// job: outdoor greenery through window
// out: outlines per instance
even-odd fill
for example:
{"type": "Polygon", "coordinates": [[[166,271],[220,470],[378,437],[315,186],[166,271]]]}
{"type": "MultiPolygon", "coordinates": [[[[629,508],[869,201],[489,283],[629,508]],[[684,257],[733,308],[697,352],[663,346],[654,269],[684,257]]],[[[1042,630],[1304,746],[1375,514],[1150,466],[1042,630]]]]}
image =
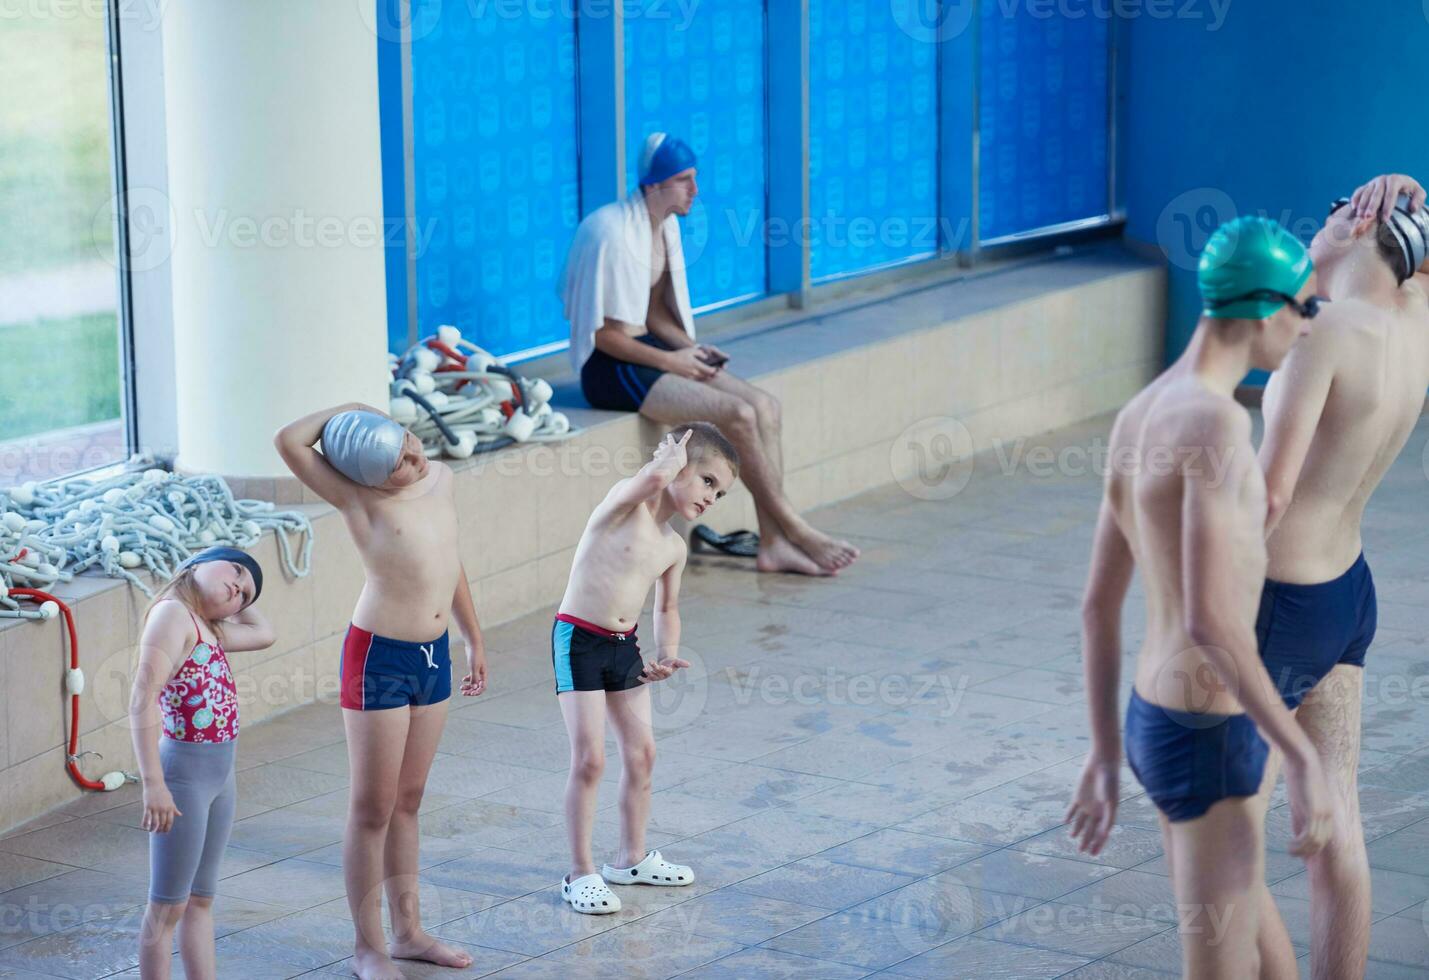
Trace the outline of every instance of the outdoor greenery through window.
{"type": "Polygon", "coordinates": [[[109,75],[110,50],[106,21],[100,4],[21,4],[0,10],[0,182],[0,487],[110,463],[125,457],[113,198],[114,188],[109,75]]]}

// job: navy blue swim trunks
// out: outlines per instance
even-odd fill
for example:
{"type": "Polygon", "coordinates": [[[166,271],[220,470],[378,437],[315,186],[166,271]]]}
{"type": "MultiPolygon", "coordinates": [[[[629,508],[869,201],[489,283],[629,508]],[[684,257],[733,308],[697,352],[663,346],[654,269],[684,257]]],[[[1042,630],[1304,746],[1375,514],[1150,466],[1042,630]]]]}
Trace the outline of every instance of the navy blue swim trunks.
{"type": "Polygon", "coordinates": [[[358,710],[372,710],[433,704],[446,700],[451,695],[451,668],[448,633],[426,643],[388,639],[350,624],[345,638],[340,661],[340,707],[358,710]]]}
{"type": "Polygon", "coordinates": [[[1311,585],[1265,581],[1255,630],[1261,657],[1287,708],[1294,709],[1317,683],[1339,663],[1362,667],[1377,627],[1377,604],[1374,583],[1363,553],[1345,573],[1331,581],[1311,585]]]}
{"type": "MultiPolygon", "coordinates": [[[[581,388],[588,402],[595,408],[622,411],[638,411],[652,386],[665,372],[658,368],[622,361],[596,348],[581,369],[581,388]]],[[[670,346],[652,334],[647,333],[631,338],[659,350],[673,350],[670,346]]]]}
{"type": "Polygon", "coordinates": [[[640,686],[644,663],[640,654],[633,627],[628,632],[615,632],[564,613],[558,613],[552,631],[552,656],[557,694],[573,691],[624,691],[640,686]]]}
{"type": "Polygon", "coordinates": [[[1175,710],[1146,702],[1133,688],[1128,705],[1124,737],[1127,760],[1136,777],[1160,811],[1172,822],[1194,819],[1203,815],[1212,805],[1224,798],[1254,796],[1260,788],[1269,748],[1247,714],[1224,715],[1193,713],[1175,710]]]}

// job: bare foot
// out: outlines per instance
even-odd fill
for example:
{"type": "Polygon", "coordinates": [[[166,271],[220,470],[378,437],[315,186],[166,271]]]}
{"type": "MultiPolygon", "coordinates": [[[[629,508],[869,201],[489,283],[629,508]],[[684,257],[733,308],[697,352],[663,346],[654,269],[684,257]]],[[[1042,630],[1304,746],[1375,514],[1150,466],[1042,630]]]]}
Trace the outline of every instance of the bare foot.
{"type": "Polygon", "coordinates": [[[405,976],[389,956],[375,949],[356,950],[353,958],[352,969],[353,974],[363,980],[405,980],[405,976]]]}
{"type": "Polygon", "coordinates": [[[430,962],[443,967],[464,968],[472,965],[472,957],[466,952],[454,949],[424,932],[419,932],[401,942],[394,941],[389,944],[389,950],[393,958],[418,960],[430,962]]]}
{"type": "Polygon", "coordinates": [[[836,539],[805,524],[796,531],[790,533],[789,537],[799,548],[822,567],[834,571],[847,567],[860,555],[859,549],[846,541],[836,539]]]}
{"type": "Polygon", "coordinates": [[[822,567],[809,556],[787,539],[781,536],[761,535],[759,549],[756,559],[756,566],[759,572],[788,572],[816,576],[826,576],[835,574],[834,570],[822,567]]]}

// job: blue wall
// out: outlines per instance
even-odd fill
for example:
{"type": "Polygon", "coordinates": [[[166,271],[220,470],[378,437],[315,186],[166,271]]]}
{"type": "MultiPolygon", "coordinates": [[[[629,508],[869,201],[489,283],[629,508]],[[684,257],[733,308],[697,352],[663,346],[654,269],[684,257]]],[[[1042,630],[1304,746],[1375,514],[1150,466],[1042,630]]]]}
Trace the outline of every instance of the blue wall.
{"type": "Polygon", "coordinates": [[[1429,48],[1429,5],[1403,0],[1365,0],[1355,5],[1318,0],[1260,0],[1226,6],[1223,25],[1214,31],[1210,0],[1199,0],[1200,21],[1144,16],[1121,22],[1126,58],[1120,81],[1124,109],[1119,158],[1129,237],[1158,245],[1170,263],[1168,359],[1179,355],[1193,331],[1199,308],[1193,268],[1210,230],[1240,213],[1263,214],[1281,221],[1307,240],[1322,223],[1329,202],[1375,174],[1397,170],[1425,177],[1429,169],[1429,99],[1420,78],[1429,48]]]}

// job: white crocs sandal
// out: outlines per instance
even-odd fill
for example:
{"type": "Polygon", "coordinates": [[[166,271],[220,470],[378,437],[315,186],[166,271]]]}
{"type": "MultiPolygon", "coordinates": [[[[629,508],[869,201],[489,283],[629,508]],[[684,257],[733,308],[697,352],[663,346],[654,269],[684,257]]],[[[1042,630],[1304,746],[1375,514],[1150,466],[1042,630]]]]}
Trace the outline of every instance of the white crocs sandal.
{"type": "Polygon", "coordinates": [[[686,866],[672,864],[664,860],[658,850],[651,850],[636,866],[626,869],[616,869],[607,864],[603,866],[601,874],[606,881],[616,884],[642,884],[664,886],[684,886],[694,883],[693,870],[686,866]]]}
{"type": "Polygon", "coordinates": [[[607,886],[600,874],[591,873],[572,881],[562,879],[562,897],[578,912],[586,914],[608,914],[620,911],[621,903],[619,899],[607,886]]]}

